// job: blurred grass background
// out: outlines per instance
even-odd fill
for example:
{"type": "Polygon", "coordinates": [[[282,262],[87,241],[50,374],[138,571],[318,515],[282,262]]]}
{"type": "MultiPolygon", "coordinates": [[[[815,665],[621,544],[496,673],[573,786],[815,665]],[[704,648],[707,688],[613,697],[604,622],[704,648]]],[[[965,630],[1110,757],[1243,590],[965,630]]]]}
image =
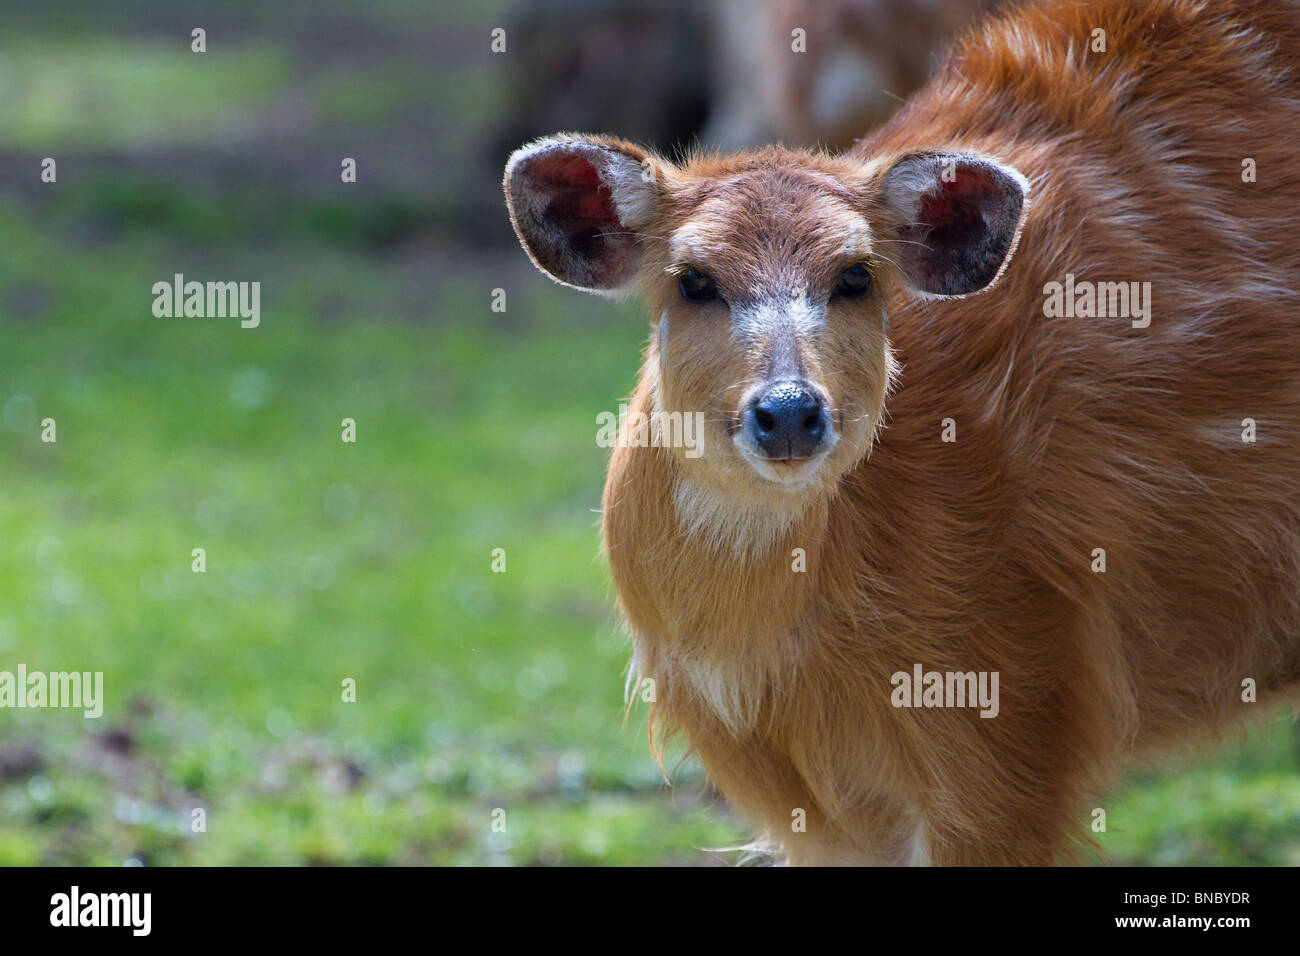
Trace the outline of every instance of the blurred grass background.
{"type": "MultiPolygon", "coordinates": [[[[594,444],[595,412],[614,408],[632,386],[646,327],[637,305],[616,306],[551,286],[514,246],[498,190],[505,138],[532,135],[509,57],[490,54],[488,30],[520,15],[513,4],[221,4],[198,12],[152,0],[121,9],[55,0],[38,8],[0,8],[0,670],[103,670],[107,702],[98,722],[69,711],[0,711],[0,864],[709,864],[734,858],[699,850],[742,843],[748,834],[687,763],[668,789],[647,751],[643,709],[623,727],[622,680],[628,647],[613,615],[596,530],[605,452],[594,444]],[[243,331],[236,320],[153,318],[151,286],[180,272],[192,279],[261,281],[262,327],[243,331]],[[341,157],[358,159],[358,184],[339,182],[341,157]],[[191,27],[208,30],[208,53],[189,52],[191,27]],[[39,182],[44,156],[58,160],[57,184],[39,182]],[[41,443],[39,422],[57,419],[58,443],[41,443]],[[340,442],[340,420],[357,420],[357,444],[340,442]],[[493,548],[506,549],[507,573],[490,573],[493,548]],[[190,572],[193,548],[206,549],[207,573],[190,572]],[[357,703],[341,702],[343,679],[357,680],[357,703]],[[206,832],[191,833],[192,809],[206,810],[206,832]],[[494,288],[508,294],[505,314],[490,311],[494,288]],[[491,829],[495,808],[506,810],[506,832],[491,829]]],[[[1119,863],[1300,864],[1300,763],[1291,718],[1280,715],[1238,744],[1169,773],[1138,773],[1107,803],[1106,860],[1119,863]]],[[[592,126],[578,109],[565,127],[592,126]]]]}

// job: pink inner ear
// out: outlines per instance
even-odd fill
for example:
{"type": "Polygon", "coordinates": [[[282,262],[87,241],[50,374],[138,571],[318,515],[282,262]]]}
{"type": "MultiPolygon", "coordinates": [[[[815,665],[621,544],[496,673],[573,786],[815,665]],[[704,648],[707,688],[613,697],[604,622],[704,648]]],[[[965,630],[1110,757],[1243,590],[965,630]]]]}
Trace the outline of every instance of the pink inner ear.
{"type": "Polygon", "coordinates": [[[986,205],[999,196],[999,184],[978,167],[965,166],[957,169],[955,182],[940,180],[938,192],[922,196],[920,221],[930,227],[930,238],[934,241],[943,244],[959,241],[969,241],[986,228],[984,214],[986,205]]]}
{"type": "Polygon", "coordinates": [[[956,218],[959,208],[959,196],[949,194],[949,188],[956,184],[943,184],[943,192],[938,195],[927,195],[923,197],[920,214],[921,222],[931,225],[941,225],[956,218]]]}
{"type": "Polygon", "coordinates": [[[534,174],[553,194],[547,207],[547,214],[568,221],[570,229],[579,222],[597,224],[616,224],[618,220],[609,189],[601,183],[598,171],[592,163],[580,157],[559,156],[541,160],[534,174]]]}
{"type": "Polygon", "coordinates": [[[1015,240],[1024,206],[1025,182],[1014,172],[978,158],[939,154],[925,154],[902,159],[887,176],[886,193],[902,197],[901,211],[912,211],[911,221],[902,223],[896,231],[903,242],[896,256],[913,288],[929,294],[945,296],[967,295],[984,289],[996,279],[1015,240]],[[955,172],[951,181],[944,181],[944,172],[955,172]]]}
{"type": "Polygon", "coordinates": [[[920,215],[921,222],[929,227],[929,241],[941,245],[946,245],[971,241],[984,231],[985,225],[981,210],[982,194],[964,187],[959,183],[943,183],[941,192],[937,195],[931,195],[923,197],[920,215]]]}
{"type": "Polygon", "coordinates": [[[978,166],[967,165],[957,168],[955,180],[951,182],[939,180],[939,193],[925,196],[923,200],[922,215],[924,221],[930,222],[950,217],[962,205],[982,207],[989,199],[998,197],[1003,191],[998,181],[978,166]]]}

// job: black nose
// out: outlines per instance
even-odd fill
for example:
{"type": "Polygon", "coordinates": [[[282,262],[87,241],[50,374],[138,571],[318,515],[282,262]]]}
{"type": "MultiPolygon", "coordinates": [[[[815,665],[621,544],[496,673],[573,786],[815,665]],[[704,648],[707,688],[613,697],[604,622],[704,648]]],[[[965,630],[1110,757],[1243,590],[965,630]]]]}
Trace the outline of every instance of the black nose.
{"type": "Polygon", "coordinates": [[[755,400],[752,407],[754,438],[767,457],[776,459],[812,457],[823,439],[826,429],[826,417],[822,403],[815,393],[803,383],[795,381],[784,381],[772,385],[755,400]]]}

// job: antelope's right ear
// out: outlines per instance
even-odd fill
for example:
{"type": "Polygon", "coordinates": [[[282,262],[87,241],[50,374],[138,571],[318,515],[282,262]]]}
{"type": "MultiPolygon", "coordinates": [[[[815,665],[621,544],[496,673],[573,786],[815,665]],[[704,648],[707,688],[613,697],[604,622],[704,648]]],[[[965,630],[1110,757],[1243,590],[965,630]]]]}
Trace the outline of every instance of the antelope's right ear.
{"type": "Polygon", "coordinates": [[[883,205],[895,221],[894,237],[899,243],[892,257],[910,288],[924,295],[947,298],[968,296],[989,289],[1003,274],[1016,248],[1028,205],[1029,181],[1019,171],[989,158],[959,153],[919,153],[900,158],[884,174],[880,188],[883,205]]]}
{"type": "Polygon", "coordinates": [[[649,225],[658,206],[662,186],[659,162],[641,149],[615,139],[561,135],[536,141],[514,152],[505,169],[504,188],[512,224],[534,264],[562,284],[597,293],[617,293],[632,285],[641,253],[641,229],[649,225]]]}

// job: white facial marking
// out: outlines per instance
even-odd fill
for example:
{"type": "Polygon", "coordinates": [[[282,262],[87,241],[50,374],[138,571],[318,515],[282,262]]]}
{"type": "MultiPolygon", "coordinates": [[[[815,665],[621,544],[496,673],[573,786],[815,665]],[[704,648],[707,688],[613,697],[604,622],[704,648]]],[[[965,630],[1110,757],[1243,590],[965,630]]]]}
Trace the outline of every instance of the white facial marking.
{"type": "Polygon", "coordinates": [[[671,239],[669,246],[670,254],[675,262],[697,263],[705,260],[710,252],[716,249],[716,245],[706,240],[696,224],[687,223],[676,230],[671,239]]]}
{"type": "Polygon", "coordinates": [[[732,307],[732,327],[735,334],[748,339],[765,337],[786,331],[801,335],[812,335],[824,330],[826,323],[826,305],[812,302],[803,294],[774,298],[763,298],[751,305],[732,307]]]}
{"type": "Polygon", "coordinates": [[[845,241],[842,253],[845,259],[848,260],[866,255],[872,244],[872,234],[869,226],[863,224],[853,230],[845,241]]]}
{"type": "MultiPolygon", "coordinates": [[[[827,318],[827,304],[810,301],[803,289],[795,294],[761,299],[752,305],[732,308],[732,333],[742,340],[768,340],[777,352],[788,351],[772,356],[776,366],[790,366],[783,374],[791,377],[798,376],[791,350],[795,340],[816,336],[825,329],[827,318]]],[[[799,464],[775,464],[769,461],[746,428],[741,428],[732,437],[733,445],[760,476],[778,485],[785,491],[794,492],[807,487],[816,477],[821,465],[839,441],[839,434],[832,428],[822,449],[817,456],[799,464]]]]}

